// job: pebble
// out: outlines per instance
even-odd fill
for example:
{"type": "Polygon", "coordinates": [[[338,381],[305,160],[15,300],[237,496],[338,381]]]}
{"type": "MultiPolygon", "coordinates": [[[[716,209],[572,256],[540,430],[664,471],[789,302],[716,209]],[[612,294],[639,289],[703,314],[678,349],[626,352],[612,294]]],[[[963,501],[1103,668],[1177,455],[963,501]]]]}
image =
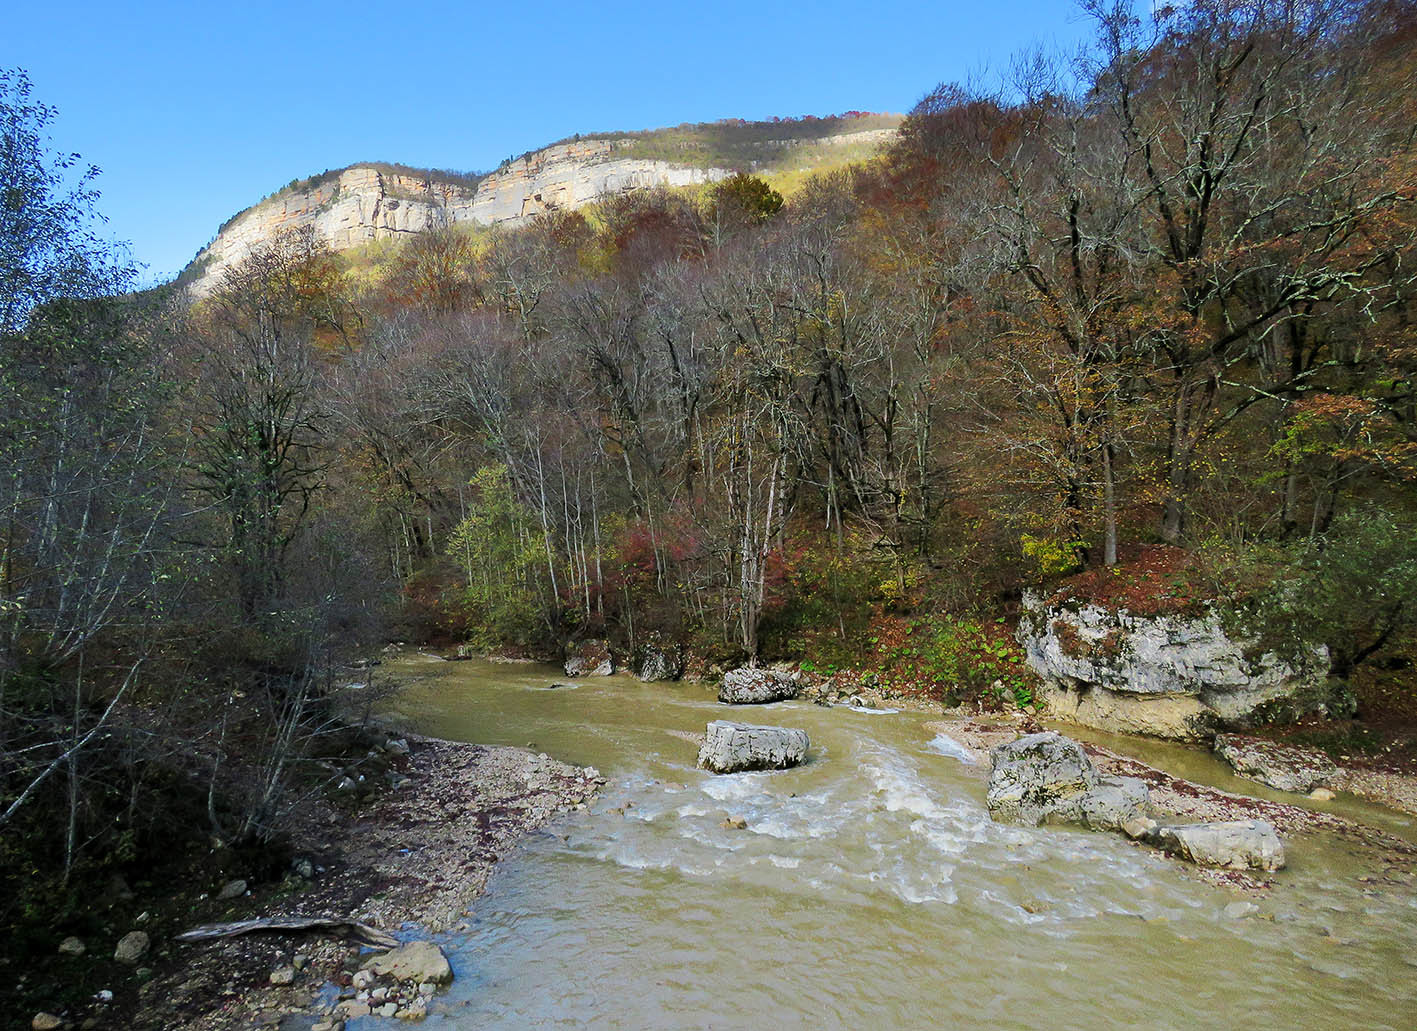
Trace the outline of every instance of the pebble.
{"type": "Polygon", "coordinates": [[[220,900],[228,900],[238,898],[245,894],[248,888],[248,884],[246,880],[242,879],[233,879],[225,884],[216,897],[220,900]]]}
{"type": "Polygon", "coordinates": [[[352,984],[357,989],[367,989],[375,982],[375,976],[371,970],[360,970],[355,973],[352,978],[352,984]]]}
{"type": "Polygon", "coordinates": [[[123,937],[117,944],[114,954],[114,960],[133,966],[148,950],[150,943],[149,936],[143,931],[132,931],[123,937]]]}
{"type": "Polygon", "coordinates": [[[296,970],[290,966],[284,966],[272,970],[269,975],[269,981],[272,986],[288,986],[294,983],[296,970]]]}
{"type": "Polygon", "coordinates": [[[1241,900],[1225,905],[1224,912],[1229,919],[1242,919],[1259,912],[1259,907],[1251,902],[1241,900]]]}
{"type": "Polygon", "coordinates": [[[310,957],[306,954],[301,953],[294,955],[292,965],[296,971],[304,970],[309,963],[310,957]]]}
{"type": "Polygon", "coordinates": [[[32,1031],[57,1031],[63,1024],[62,1018],[46,1012],[39,1012],[33,1018],[31,1022],[32,1031]]]}
{"type": "Polygon", "coordinates": [[[387,1002],[375,1011],[378,1015],[385,1017],[392,1017],[397,1013],[399,1008],[396,1003],[391,1002],[387,1002]]]}
{"type": "Polygon", "coordinates": [[[1334,792],[1327,788],[1319,787],[1309,793],[1308,797],[1312,800],[1324,802],[1333,800],[1335,796],[1334,792]]]}
{"type": "Polygon", "coordinates": [[[82,940],[73,936],[64,939],[60,944],[58,948],[58,954],[72,956],[82,956],[86,950],[86,946],[82,940]]]}

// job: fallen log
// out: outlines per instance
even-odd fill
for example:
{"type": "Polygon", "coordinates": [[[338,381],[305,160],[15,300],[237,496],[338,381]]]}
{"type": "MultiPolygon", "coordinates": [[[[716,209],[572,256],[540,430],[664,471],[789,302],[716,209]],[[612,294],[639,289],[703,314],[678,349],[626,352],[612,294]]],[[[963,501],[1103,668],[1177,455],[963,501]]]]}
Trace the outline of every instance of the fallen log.
{"type": "Polygon", "coordinates": [[[283,933],[309,931],[326,933],[339,937],[346,937],[372,947],[393,948],[400,944],[396,938],[369,925],[351,920],[332,918],[289,916],[250,919],[228,923],[202,925],[176,936],[176,941],[197,942],[263,932],[283,933]]]}

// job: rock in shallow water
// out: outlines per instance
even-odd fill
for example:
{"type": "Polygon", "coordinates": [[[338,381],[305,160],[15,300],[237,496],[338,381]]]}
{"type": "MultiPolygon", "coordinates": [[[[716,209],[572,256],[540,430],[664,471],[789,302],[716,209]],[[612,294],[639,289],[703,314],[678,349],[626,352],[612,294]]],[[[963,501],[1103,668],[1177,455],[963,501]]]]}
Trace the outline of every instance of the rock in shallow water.
{"type": "Polygon", "coordinates": [[[809,745],[808,735],[801,729],[749,725],[720,720],[708,723],[705,739],[698,756],[698,765],[715,773],[782,769],[801,764],[809,745]]]}
{"type": "Polygon", "coordinates": [[[1283,845],[1274,828],[1268,822],[1257,820],[1236,821],[1157,827],[1151,838],[1164,849],[1202,865],[1240,870],[1255,869],[1272,872],[1280,869],[1286,864],[1283,845]]]}
{"type": "Polygon", "coordinates": [[[1274,742],[1228,734],[1219,734],[1214,741],[1214,750],[1239,775],[1284,791],[1306,793],[1333,783],[1340,773],[1337,765],[1320,753],[1278,744],[1274,742]]]}
{"type": "Polygon", "coordinates": [[[379,976],[388,975],[399,981],[409,981],[417,983],[447,984],[453,980],[453,974],[447,959],[437,945],[428,941],[414,941],[370,958],[361,967],[379,976]]]}
{"type": "Polygon", "coordinates": [[[1096,787],[1098,779],[1092,764],[1079,744],[1056,733],[1048,732],[1027,735],[994,748],[991,754],[991,768],[986,805],[996,819],[1028,823],[1036,825],[1063,808],[1072,806],[1096,787]]]}
{"type": "Polygon", "coordinates": [[[764,668],[745,667],[725,672],[719,691],[719,701],[730,704],[764,704],[796,697],[800,688],[799,682],[791,674],[764,668]]]}

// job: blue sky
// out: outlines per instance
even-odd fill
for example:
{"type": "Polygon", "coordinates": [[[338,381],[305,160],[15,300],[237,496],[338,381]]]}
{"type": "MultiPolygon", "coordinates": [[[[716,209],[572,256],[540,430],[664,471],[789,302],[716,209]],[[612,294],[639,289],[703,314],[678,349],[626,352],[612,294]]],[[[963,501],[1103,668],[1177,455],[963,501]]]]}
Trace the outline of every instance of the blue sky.
{"type": "Polygon", "coordinates": [[[31,3],[12,7],[0,45],[0,66],[27,69],[39,99],[60,109],[51,133],[58,149],[77,152],[101,168],[102,207],[114,238],[128,241],[149,282],[175,274],[232,214],[294,178],[367,159],[466,170],[489,170],[505,157],[578,132],[648,128],[688,121],[835,113],[850,109],[903,112],[938,82],[1005,67],[1012,52],[1032,44],[1067,45],[1088,31],[1070,0],[777,4],[731,1],[694,6],[670,3],[449,3],[433,0],[421,4],[209,2],[31,3]]]}

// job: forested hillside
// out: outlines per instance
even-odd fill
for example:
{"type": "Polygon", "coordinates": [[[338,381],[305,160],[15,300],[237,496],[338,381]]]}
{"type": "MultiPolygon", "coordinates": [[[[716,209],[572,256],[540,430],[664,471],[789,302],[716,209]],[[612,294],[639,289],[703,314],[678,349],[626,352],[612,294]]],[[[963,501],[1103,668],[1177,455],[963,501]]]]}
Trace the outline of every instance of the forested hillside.
{"type": "Polygon", "coordinates": [[[621,653],[672,643],[699,664],[787,661],[982,705],[1031,700],[1009,625],[1023,587],[1078,574],[1095,594],[1180,607],[1219,597],[1283,644],[1327,643],[1338,673],[1408,683],[1417,610],[1417,339],[1413,303],[1417,235],[1417,7],[1405,0],[1181,4],[1138,22],[1100,1],[1085,3],[1097,35],[1080,57],[1021,56],[995,89],[943,84],[923,97],[887,154],[810,180],[788,200],[751,173],[694,192],[644,191],[473,236],[454,227],[416,235],[369,273],[298,233],[277,239],[193,308],[175,293],[126,294],[133,275],[92,237],[97,198],[49,153],[46,111],[15,74],[3,79],[6,199],[0,231],[0,751],[0,922],[74,911],[73,886],[131,871],[183,833],[232,848],[276,838],[289,801],[342,775],[359,742],[332,730],[340,664],[393,638],[547,657],[573,638],[606,637],[621,653]]]}

